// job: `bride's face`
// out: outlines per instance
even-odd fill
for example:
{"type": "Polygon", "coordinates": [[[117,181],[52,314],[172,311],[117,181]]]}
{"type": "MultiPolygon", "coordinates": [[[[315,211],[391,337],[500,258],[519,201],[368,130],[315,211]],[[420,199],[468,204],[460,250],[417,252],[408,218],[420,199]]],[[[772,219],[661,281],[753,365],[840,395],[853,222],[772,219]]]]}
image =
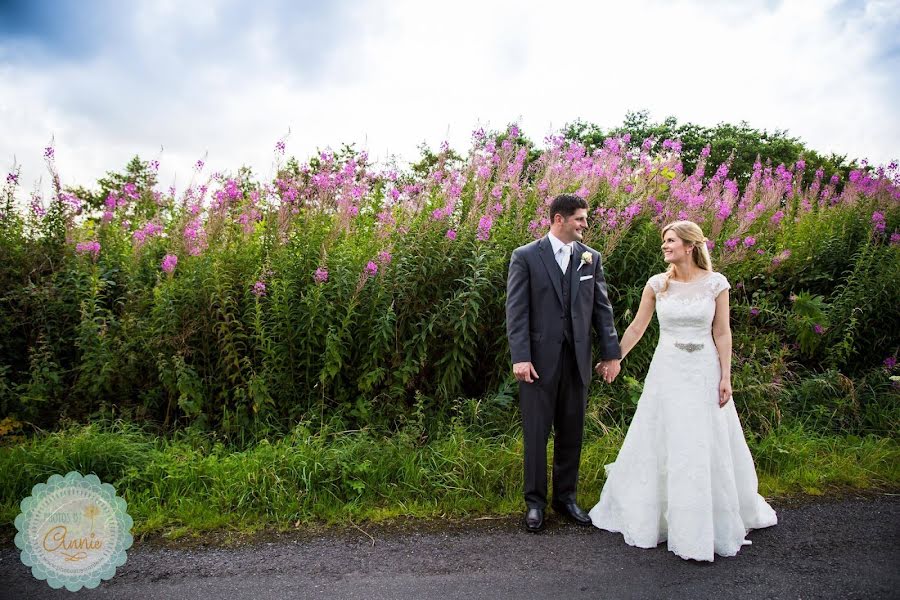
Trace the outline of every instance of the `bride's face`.
{"type": "Polygon", "coordinates": [[[686,259],[690,260],[692,250],[691,245],[685,242],[671,229],[665,232],[662,245],[663,259],[668,263],[679,263],[686,259]]]}

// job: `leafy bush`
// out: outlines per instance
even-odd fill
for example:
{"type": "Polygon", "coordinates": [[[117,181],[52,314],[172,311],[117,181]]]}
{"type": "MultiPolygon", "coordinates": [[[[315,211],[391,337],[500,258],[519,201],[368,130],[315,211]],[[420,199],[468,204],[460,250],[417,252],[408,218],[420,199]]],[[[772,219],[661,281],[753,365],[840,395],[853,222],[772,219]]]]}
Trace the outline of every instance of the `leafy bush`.
{"type": "MultiPolygon", "coordinates": [[[[663,269],[658,231],[663,223],[685,217],[701,223],[710,240],[715,266],[732,281],[736,403],[753,432],[769,431],[790,415],[817,429],[896,434],[898,421],[897,386],[889,380],[900,343],[900,210],[897,166],[853,169],[848,175],[806,171],[806,164],[774,165],[757,160],[740,187],[727,160],[708,175],[709,146],[691,159],[696,168],[686,173],[679,140],[606,137],[594,150],[575,140],[553,135],[540,151],[513,126],[500,133],[476,132],[466,159],[444,146],[406,173],[372,167],[364,153],[327,151],[302,164],[275,151],[279,169],[273,181],[258,181],[247,171],[206,177],[200,162],[193,182],[182,191],[156,189],[155,164],[134,159],[124,172],[99,181],[99,191],[61,187],[48,149],[54,192],[46,203],[36,196],[27,211],[15,210],[18,172],[7,176],[0,232],[0,406],[5,414],[51,429],[62,419],[124,418],[149,422],[164,428],[211,430],[239,443],[290,430],[299,421],[389,430],[418,419],[447,423],[460,414],[461,398],[471,398],[483,413],[505,422],[515,407],[504,321],[505,274],[511,250],[547,231],[547,203],[558,193],[572,192],[589,200],[592,226],[586,241],[601,251],[620,332],[632,318],[647,278],[663,269]]],[[[593,387],[594,426],[599,431],[628,420],[652,354],[656,329],[651,327],[644,342],[628,357],[620,384],[593,387]]]]}

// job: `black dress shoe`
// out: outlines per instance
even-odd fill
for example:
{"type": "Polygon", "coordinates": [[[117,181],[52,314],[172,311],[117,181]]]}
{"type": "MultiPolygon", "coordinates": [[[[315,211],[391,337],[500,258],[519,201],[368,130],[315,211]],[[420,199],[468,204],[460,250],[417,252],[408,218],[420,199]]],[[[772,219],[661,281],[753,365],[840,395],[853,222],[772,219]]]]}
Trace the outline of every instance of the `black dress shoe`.
{"type": "Polygon", "coordinates": [[[533,533],[536,533],[540,531],[544,528],[544,513],[543,509],[537,508],[529,508],[525,516],[526,531],[533,533]]]}
{"type": "Polygon", "coordinates": [[[567,517],[578,525],[586,526],[593,524],[588,514],[579,507],[576,502],[572,501],[564,504],[555,502],[551,505],[555,511],[560,514],[567,517]]]}

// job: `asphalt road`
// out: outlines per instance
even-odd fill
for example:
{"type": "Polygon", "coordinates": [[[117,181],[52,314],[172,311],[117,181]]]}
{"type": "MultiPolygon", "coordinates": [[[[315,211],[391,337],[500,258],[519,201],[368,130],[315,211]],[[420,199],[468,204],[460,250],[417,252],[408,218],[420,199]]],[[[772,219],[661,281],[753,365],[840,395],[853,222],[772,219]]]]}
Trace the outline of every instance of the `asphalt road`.
{"type": "MultiPolygon", "coordinates": [[[[323,598],[397,599],[500,598],[712,598],[730,600],[736,598],[900,598],[900,498],[896,494],[783,503],[773,502],[779,517],[778,526],[749,534],[753,543],[734,558],[717,558],[713,564],[684,561],[661,547],[647,551],[626,546],[619,535],[563,523],[553,516],[544,534],[525,534],[515,519],[457,521],[448,523],[423,522],[288,534],[268,534],[231,546],[179,543],[175,545],[157,540],[137,543],[114,578],[94,590],[82,590],[73,597],[135,600],[146,598],[234,599],[323,598]]],[[[45,582],[35,580],[20,561],[17,549],[9,543],[0,549],[0,599],[72,598],[71,592],[50,589],[45,582]]]]}

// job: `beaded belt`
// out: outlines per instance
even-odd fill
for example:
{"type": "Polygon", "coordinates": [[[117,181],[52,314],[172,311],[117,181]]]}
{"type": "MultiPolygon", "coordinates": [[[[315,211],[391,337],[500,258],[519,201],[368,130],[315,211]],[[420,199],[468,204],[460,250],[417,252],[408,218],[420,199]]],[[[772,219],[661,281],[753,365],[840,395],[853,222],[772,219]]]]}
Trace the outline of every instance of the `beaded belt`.
{"type": "Polygon", "coordinates": [[[674,346],[679,349],[687,352],[692,353],[702,349],[705,345],[701,343],[687,343],[675,342],[674,346]]]}

